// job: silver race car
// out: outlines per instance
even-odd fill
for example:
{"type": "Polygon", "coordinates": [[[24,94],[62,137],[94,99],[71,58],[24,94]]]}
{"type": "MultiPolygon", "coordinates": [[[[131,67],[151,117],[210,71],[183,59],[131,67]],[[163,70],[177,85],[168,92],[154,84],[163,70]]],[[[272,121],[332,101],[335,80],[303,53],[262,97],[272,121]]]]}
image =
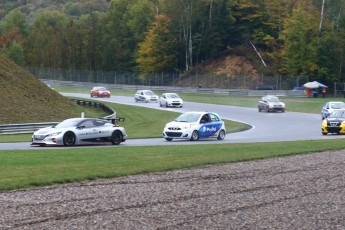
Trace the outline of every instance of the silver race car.
{"type": "Polygon", "coordinates": [[[84,145],[108,142],[112,143],[114,145],[118,145],[122,142],[126,141],[127,135],[124,127],[120,127],[120,126],[116,124],[116,121],[124,121],[124,118],[103,119],[101,118],[72,118],[63,121],[53,126],[40,129],[34,132],[32,138],[32,145],[41,145],[39,146],[54,145],[58,146],[60,145],[69,146],[80,145],[84,145]]]}

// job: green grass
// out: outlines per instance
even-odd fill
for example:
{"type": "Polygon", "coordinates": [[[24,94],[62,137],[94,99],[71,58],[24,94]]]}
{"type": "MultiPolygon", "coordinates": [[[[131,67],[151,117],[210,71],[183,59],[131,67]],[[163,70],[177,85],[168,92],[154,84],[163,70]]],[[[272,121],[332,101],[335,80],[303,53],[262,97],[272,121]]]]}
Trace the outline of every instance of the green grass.
{"type": "Polygon", "coordinates": [[[345,142],[339,138],[335,140],[282,142],[276,143],[222,144],[218,141],[217,144],[208,144],[176,146],[162,146],[130,147],[122,146],[99,148],[83,148],[27,150],[6,150],[0,151],[1,164],[0,171],[0,190],[8,190],[55,184],[65,183],[86,180],[93,180],[101,178],[110,178],[138,174],[194,167],[209,164],[215,164],[254,160],[273,157],[301,154],[330,150],[345,149],[345,142]]]}
{"type": "MultiPolygon", "coordinates": [[[[162,132],[164,127],[166,123],[171,121],[175,119],[180,113],[167,111],[150,109],[149,108],[134,106],[102,102],[117,111],[117,117],[125,117],[125,122],[120,122],[119,125],[124,126],[128,135],[128,138],[132,139],[141,138],[153,138],[162,137],[162,132]]],[[[15,134],[11,135],[0,135],[0,142],[26,142],[31,141],[31,134],[15,134]]],[[[227,120],[224,120],[227,132],[237,132],[246,130],[251,127],[245,124],[227,120]]],[[[85,111],[85,116],[90,117],[98,117],[108,115],[103,113],[98,110],[98,115],[95,108],[84,107],[85,111]]]]}

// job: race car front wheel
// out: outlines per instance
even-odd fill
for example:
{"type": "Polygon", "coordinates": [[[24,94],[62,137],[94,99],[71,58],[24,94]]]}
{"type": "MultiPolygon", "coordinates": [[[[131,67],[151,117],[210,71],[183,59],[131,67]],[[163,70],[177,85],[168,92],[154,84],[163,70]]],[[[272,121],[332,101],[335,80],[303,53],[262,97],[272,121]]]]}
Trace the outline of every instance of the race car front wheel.
{"type": "Polygon", "coordinates": [[[197,130],[194,130],[192,134],[190,139],[191,141],[195,141],[199,139],[199,134],[197,130]]]}
{"type": "Polygon", "coordinates": [[[115,131],[112,133],[111,140],[112,144],[115,145],[119,145],[122,141],[122,135],[119,131],[115,131]]]}
{"type": "Polygon", "coordinates": [[[75,144],[76,138],[74,133],[70,132],[66,132],[63,137],[63,144],[66,146],[73,146],[75,144]]]}

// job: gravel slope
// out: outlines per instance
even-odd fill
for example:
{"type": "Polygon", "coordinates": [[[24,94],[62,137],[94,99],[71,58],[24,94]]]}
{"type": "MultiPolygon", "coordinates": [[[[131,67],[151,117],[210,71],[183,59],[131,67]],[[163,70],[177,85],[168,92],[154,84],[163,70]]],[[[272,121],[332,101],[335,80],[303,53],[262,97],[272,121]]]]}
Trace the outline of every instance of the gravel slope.
{"type": "Polygon", "coordinates": [[[33,189],[4,192],[0,193],[0,229],[345,229],[345,151],[327,152],[239,163],[207,166],[199,168],[127,177],[108,180],[102,180],[33,189]]]}

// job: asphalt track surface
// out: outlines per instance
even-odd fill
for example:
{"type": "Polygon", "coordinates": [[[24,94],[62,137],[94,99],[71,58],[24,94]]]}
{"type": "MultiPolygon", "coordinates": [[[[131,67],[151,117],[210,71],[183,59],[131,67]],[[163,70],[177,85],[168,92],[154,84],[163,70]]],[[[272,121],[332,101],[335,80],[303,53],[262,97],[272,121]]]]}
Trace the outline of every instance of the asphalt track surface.
{"type": "MultiPolygon", "coordinates": [[[[97,100],[144,107],[163,110],[179,112],[196,111],[210,111],[219,113],[223,119],[233,120],[248,124],[252,126],[251,130],[228,134],[222,143],[244,143],[267,142],[292,141],[301,140],[321,140],[339,138],[345,138],[340,135],[331,135],[323,136],[321,133],[321,114],[314,114],[291,112],[287,109],[286,113],[272,113],[260,112],[255,108],[251,108],[210,104],[190,102],[184,102],[184,108],[172,108],[160,107],[158,103],[153,103],[135,102],[134,97],[124,96],[112,96],[109,98],[98,98],[97,100]]],[[[169,142],[162,138],[138,139],[131,139],[129,133],[128,140],[120,145],[123,146],[148,146],[171,145],[201,144],[220,143],[215,139],[205,139],[194,142],[183,140],[174,140],[169,142]]],[[[31,142],[23,142],[19,143],[0,143],[0,150],[28,149],[46,149],[51,147],[30,146],[31,142]]],[[[61,93],[65,96],[76,97],[90,99],[90,94],[70,93],[61,93]]],[[[104,147],[108,145],[95,146],[94,147],[104,147]]],[[[81,146],[83,148],[90,146],[81,146]]]]}

